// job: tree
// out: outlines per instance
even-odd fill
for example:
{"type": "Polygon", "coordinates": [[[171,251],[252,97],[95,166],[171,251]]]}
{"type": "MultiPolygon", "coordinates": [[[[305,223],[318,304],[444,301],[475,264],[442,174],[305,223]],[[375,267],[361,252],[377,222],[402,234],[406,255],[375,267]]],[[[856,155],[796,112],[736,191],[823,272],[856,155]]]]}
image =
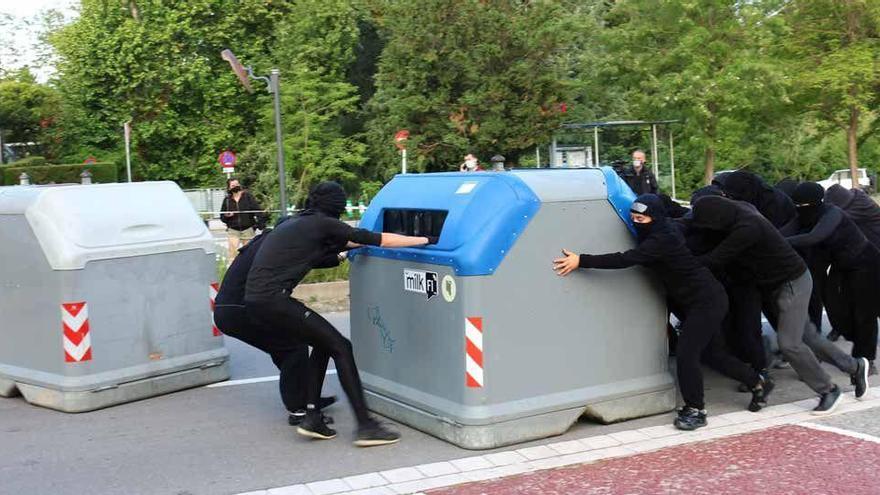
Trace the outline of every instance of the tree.
{"type": "Polygon", "coordinates": [[[4,142],[26,142],[43,143],[49,128],[57,120],[60,101],[58,93],[51,87],[37,83],[34,77],[26,68],[13,72],[9,72],[6,77],[0,79],[0,128],[3,132],[4,142]]]}
{"type": "Polygon", "coordinates": [[[397,168],[398,159],[391,138],[399,128],[408,128],[411,136],[409,146],[415,170],[439,171],[457,167],[464,153],[474,150],[485,158],[500,152],[516,163],[520,154],[537,144],[546,142],[564,118],[562,103],[571,100],[573,86],[566,63],[580,33],[579,17],[565,7],[566,2],[512,2],[504,0],[389,0],[372,2],[375,18],[385,42],[376,77],[376,93],[368,107],[371,118],[367,131],[374,164],[369,176],[384,179],[397,168]]]}
{"type": "Polygon", "coordinates": [[[267,59],[274,40],[274,25],[287,12],[287,1],[266,2],[262,0],[163,2],[159,0],[125,0],[119,3],[100,0],[82,0],[79,18],[55,33],[50,39],[58,53],[58,86],[64,97],[65,111],[60,133],[67,153],[74,159],[83,154],[119,154],[122,144],[122,123],[131,120],[133,130],[133,166],[139,178],[176,180],[183,186],[220,183],[222,177],[216,164],[216,154],[227,148],[242,148],[256,130],[259,114],[268,99],[265,95],[245,95],[219,54],[223,48],[231,48],[244,60],[258,65],[267,59]]]}
{"type": "MultiPolygon", "coordinates": [[[[656,2],[647,0],[617,2],[606,17],[608,28],[603,39],[611,48],[607,84],[621,84],[630,89],[627,98],[640,117],[682,119],[687,139],[677,151],[689,154],[692,161],[700,153],[703,165],[700,177],[705,184],[712,180],[719,157],[731,168],[752,164],[760,150],[756,137],[784,111],[787,99],[785,75],[768,54],[772,31],[778,27],[765,2],[734,2],[727,0],[700,0],[689,2],[656,2]]],[[[696,169],[683,173],[687,186],[693,187],[696,169]]]]}
{"type": "Polygon", "coordinates": [[[880,124],[871,112],[880,101],[880,3],[872,0],[813,0],[791,2],[782,12],[788,28],[783,39],[797,83],[799,103],[803,109],[816,115],[830,127],[843,130],[846,136],[848,164],[853,177],[857,177],[859,145],[880,128],[880,124]],[[866,125],[866,118],[874,121],[866,125]]]}

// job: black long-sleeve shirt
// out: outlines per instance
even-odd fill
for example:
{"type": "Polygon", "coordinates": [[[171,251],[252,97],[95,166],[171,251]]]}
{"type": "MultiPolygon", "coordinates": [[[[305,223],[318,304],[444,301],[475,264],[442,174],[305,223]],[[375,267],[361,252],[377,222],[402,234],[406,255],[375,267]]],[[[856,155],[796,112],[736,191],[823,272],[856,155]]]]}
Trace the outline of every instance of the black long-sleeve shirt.
{"type": "Polygon", "coordinates": [[[860,189],[848,190],[833,186],[826,193],[826,204],[832,204],[842,209],[857,225],[868,240],[875,246],[880,248],[880,206],[869,196],[860,189]]]}
{"type": "Polygon", "coordinates": [[[249,301],[267,299],[275,296],[282,290],[291,291],[312,268],[335,266],[334,260],[337,254],[346,249],[348,242],[377,246],[381,244],[381,234],[362,229],[356,229],[341,221],[316,211],[307,210],[301,214],[279,225],[264,242],[254,261],[247,278],[245,299],[249,301]]]}
{"type": "Polygon", "coordinates": [[[674,226],[668,223],[654,231],[634,248],[627,251],[600,255],[580,254],[580,268],[615,269],[624,268],[636,265],[642,265],[656,272],[663,282],[669,296],[677,306],[684,308],[703,302],[712,301],[711,296],[724,289],[707,269],[693,256],[686,246],[683,238],[674,226]]]}
{"type": "Polygon", "coordinates": [[[263,228],[266,222],[266,216],[261,206],[254,197],[244,190],[237,202],[231,194],[225,197],[221,207],[222,212],[220,216],[221,221],[225,223],[227,227],[238,231],[242,231],[252,227],[263,228]],[[246,212],[244,213],[233,213],[232,216],[226,216],[226,212],[246,212]]]}
{"type": "Polygon", "coordinates": [[[826,204],[821,206],[819,217],[815,225],[811,228],[804,228],[795,222],[796,226],[787,225],[783,233],[787,235],[786,239],[795,248],[804,250],[815,249],[827,253],[831,263],[845,270],[857,267],[861,262],[861,256],[868,244],[867,240],[856,224],[839,208],[833,205],[826,204]],[[790,232],[797,227],[797,233],[790,232]]]}
{"type": "Polygon", "coordinates": [[[742,272],[754,277],[754,283],[763,288],[772,288],[798,277],[806,271],[806,264],[768,219],[748,208],[726,198],[706,197],[696,202],[692,224],[696,227],[717,230],[725,233],[724,237],[712,251],[699,257],[700,261],[714,271],[738,265],[749,268],[742,272]]]}

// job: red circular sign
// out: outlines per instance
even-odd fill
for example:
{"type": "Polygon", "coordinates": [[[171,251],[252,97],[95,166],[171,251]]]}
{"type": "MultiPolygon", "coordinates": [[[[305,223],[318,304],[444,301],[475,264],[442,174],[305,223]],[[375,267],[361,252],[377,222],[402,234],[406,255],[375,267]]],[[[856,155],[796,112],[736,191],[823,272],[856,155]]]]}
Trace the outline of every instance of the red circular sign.
{"type": "Polygon", "coordinates": [[[406,145],[405,143],[409,136],[409,130],[403,129],[397,132],[394,137],[396,147],[401,150],[405,149],[406,145]]]}
{"type": "Polygon", "coordinates": [[[221,153],[218,157],[218,162],[224,167],[234,167],[236,163],[236,156],[234,152],[228,150],[221,153]]]}

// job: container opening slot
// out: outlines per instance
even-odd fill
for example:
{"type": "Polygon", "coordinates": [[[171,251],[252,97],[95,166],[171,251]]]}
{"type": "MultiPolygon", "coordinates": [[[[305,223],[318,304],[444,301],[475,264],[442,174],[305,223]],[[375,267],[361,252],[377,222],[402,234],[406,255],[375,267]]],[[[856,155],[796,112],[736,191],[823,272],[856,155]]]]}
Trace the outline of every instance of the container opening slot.
{"type": "Polygon", "coordinates": [[[439,237],[448,214],[446,210],[395,209],[394,209],[385,209],[383,212],[383,232],[414,236],[435,236],[439,237]]]}

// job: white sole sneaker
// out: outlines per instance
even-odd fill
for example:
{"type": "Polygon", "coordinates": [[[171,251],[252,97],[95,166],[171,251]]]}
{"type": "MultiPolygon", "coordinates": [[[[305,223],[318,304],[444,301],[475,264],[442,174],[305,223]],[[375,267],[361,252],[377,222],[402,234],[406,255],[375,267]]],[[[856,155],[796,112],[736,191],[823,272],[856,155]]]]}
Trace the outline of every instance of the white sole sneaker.
{"type": "Polygon", "coordinates": [[[400,438],[390,440],[356,440],[352,443],[356,446],[361,447],[370,447],[386,445],[393,444],[399,442],[400,438]]]}
{"type": "Polygon", "coordinates": [[[308,430],[301,427],[297,427],[297,433],[304,436],[315,439],[326,440],[332,439],[336,437],[336,433],[331,436],[323,435],[319,433],[308,430]]]}
{"type": "Polygon", "coordinates": [[[824,411],[818,411],[814,410],[810,413],[815,416],[822,416],[832,414],[836,409],[840,402],[841,402],[842,394],[840,394],[835,401],[834,401],[829,409],[824,411]]]}

